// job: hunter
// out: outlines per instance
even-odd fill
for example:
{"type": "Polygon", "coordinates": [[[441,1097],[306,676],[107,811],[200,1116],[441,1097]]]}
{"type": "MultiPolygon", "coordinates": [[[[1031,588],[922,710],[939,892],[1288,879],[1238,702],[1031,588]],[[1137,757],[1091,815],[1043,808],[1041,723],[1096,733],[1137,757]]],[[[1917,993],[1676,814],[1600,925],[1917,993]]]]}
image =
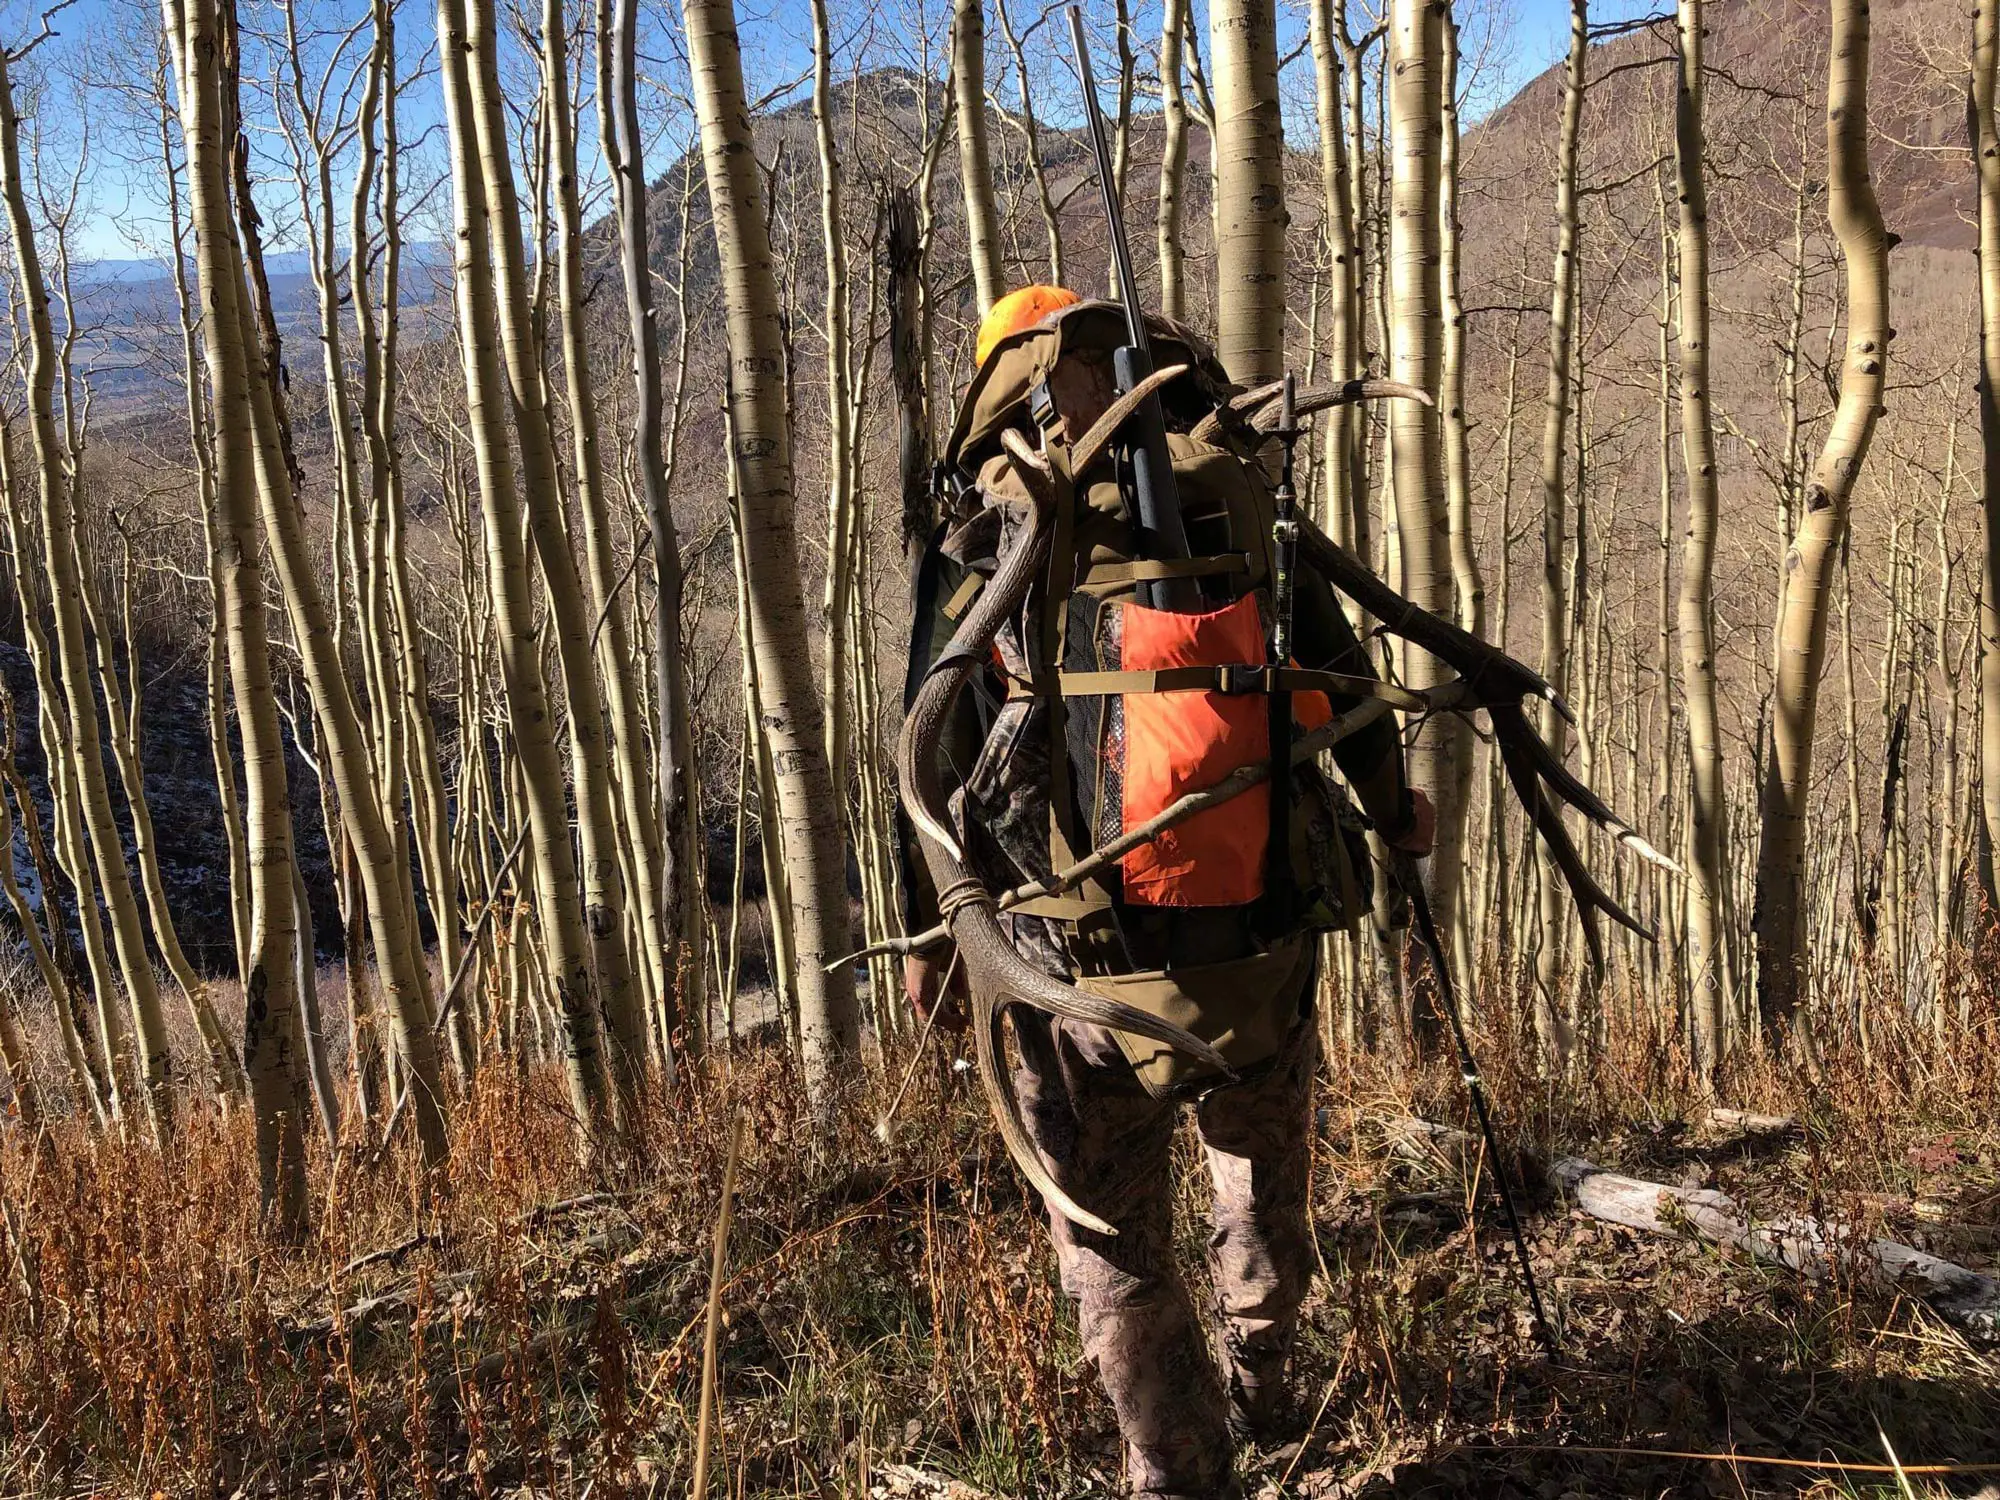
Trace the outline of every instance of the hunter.
{"type": "MultiPolygon", "coordinates": [[[[1428,853],[1436,821],[1427,797],[1406,784],[1397,721],[1386,713],[1335,744],[1334,758],[1360,812],[1309,763],[1297,766],[1275,816],[1268,785],[1181,823],[1073,890],[1008,907],[999,917],[1015,950],[1043,974],[1185,1028],[1228,1062],[1224,1072],[1144,1036],[1018,1003],[1005,1005],[1018,1055],[1011,1082],[1040,1172],[1063,1288],[1078,1303],[1082,1341],[1116,1410],[1132,1492],[1149,1500],[1209,1500],[1236,1495],[1235,1444],[1297,1435],[1286,1372],[1314,1260],[1308,1218],[1318,934],[1357,921],[1371,880],[1361,827],[1414,856],[1428,853]],[[1213,1184],[1213,1322],[1198,1320],[1173,1257],[1171,1147],[1182,1105],[1191,1105],[1213,1184]],[[1095,1229],[1051,1200],[1048,1183],[1100,1223],[1095,1229]]],[[[1099,424],[1119,399],[1111,355],[1126,337],[1119,307],[1038,285],[997,301],[977,333],[976,370],[940,469],[943,519],[917,580],[911,695],[954,649],[969,680],[930,759],[949,798],[949,836],[987,893],[1043,878],[1239,766],[1268,759],[1281,718],[1312,729],[1369,697],[1375,675],[1331,586],[1308,568],[1277,586],[1287,561],[1273,545],[1274,507],[1289,496],[1268,441],[1201,340],[1168,319],[1147,318],[1166,443],[1189,555],[1146,557],[1134,516],[1128,462],[1099,424]],[[1049,555],[1035,585],[986,640],[946,646],[1031,536],[1049,555]],[[1176,611],[1149,607],[1145,587],[1166,578],[1197,592],[1176,611]],[[1289,633],[1273,631],[1274,599],[1289,606],[1289,633]]],[[[966,977],[948,947],[906,958],[906,993],[920,1014],[952,1018],[966,977]]],[[[909,860],[912,933],[937,919],[937,861],[909,860]]]]}

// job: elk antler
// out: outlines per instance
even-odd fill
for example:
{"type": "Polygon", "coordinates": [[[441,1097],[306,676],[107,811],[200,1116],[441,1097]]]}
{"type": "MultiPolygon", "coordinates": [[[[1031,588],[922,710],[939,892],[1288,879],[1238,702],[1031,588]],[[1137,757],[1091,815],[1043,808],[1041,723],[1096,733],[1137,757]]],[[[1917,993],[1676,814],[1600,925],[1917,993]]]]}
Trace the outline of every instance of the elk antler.
{"type": "Polygon", "coordinates": [[[1578,905],[1594,967],[1603,967],[1603,949],[1595,918],[1600,912],[1651,941],[1653,933],[1617,903],[1589,873],[1560,816],[1563,806],[1572,807],[1643,859],[1680,874],[1680,866],[1654,848],[1565,767],[1529,721],[1522,702],[1529,697],[1542,698],[1569,724],[1576,720],[1558,693],[1536,672],[1491,643],[1405,599],[1309,521],[1300,520],[1300,542],[1305,561],[1381,622],[1384,628],[1434,656],[1457,672],[1469,696],[1459,711],[1482,707],[1487,711],[1508,779],[1578,905]]]}

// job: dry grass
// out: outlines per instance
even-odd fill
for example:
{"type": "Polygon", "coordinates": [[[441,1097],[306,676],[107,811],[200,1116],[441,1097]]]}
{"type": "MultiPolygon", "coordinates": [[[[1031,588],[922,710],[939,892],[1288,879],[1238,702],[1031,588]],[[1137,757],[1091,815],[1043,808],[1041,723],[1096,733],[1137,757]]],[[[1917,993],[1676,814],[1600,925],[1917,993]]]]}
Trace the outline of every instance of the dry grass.
{"type": "MultiPolygon", "coordinates": [[[[316,1237],[284,1248],[259,1231],[248,1123],[195,1108],[169,1156],[72,1128],[0,1146],[6,1290],[0,1296],[0,1495],[686,1495],[692,1463],[709,1240],[732,1112],[747,1126],[725,1308],[716,1495],[861,1496],[872,1464],[899,1459],[1010,1496],[1107,1494],[1117,1481],[1111,1416],[1080,1357],[1040,1231],[964,1082],[922,1067],[886,1148],[871,1124],[902,1070],[858,1084],[833,1142],[815,1145],[784,1059],[757,1051],[710,1065],[650,1109],[647,1161],[604,1177],[578,1167],[558,1077],[491,1072],[460,1107],[453,1163],[425,1196],[408,1156],[315,1155],[316,1237]]],[[[1454,1072],[1343,1054],[1332,1059],[1322,1101],[1316,1220],[1327,1273],[1309,1304],[1299,1366],[1304,1446],[1254,1461],[1252,1482],[1312,1495],[1875,1495],[1976,1493],[1984,1478],[1835,1473],[1579,1452],[1642,1448],[1885,1464],[1884,1435],[1904,1465],[2000,1462],[1999,1364],[1912,1302],[1844,1284],[1815,1285],[1691,1243],[1632,1237],[1540,1199],[1529,1222],[1538,1268],[1564,1323],[1566,1359],[1553,1367],[1528,1338],[1507,1246],[1489,1204],[1385,1151],[1370,1121],[1399,1112],[1462,1121],[1454,1072]]],[[[1680,1059],[1623,1005],[1603,1059],[1558,1082],[1536,1076],[1515,1033],[1483,1028],[1485,1059],[1503,1119],[1537,1153],[1557,1146],[1656,1180],[1715,1183],[1759,1211],[1804,1209],[1880,1226],[1974,1265],[1990,1265],[2000,1226],[2000,1006],[1984,991],[1966,1028],[1944,1036],[1878,1024],[1870,1050],[1830,1049],[1818,1075],[1753,1061],[1726,1081],[1730,1103],[1799,1115],[1802,1135],[1762,1146],[1710,1136],[1680,1059]]],[[[1190,1151],[1182,1184],[1190,1262],[1199,1261],[1199,1183],[1190,1151]]]]}

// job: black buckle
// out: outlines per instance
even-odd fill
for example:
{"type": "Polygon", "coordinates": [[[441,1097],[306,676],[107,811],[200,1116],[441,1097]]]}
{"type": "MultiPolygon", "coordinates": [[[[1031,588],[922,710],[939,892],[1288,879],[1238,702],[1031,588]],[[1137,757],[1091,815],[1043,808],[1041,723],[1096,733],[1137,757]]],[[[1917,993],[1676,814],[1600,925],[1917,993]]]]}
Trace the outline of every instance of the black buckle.
{"type": "Polygon", "coordinates": [[[1236,695],[1266,691],[1268,668],[1260,664],[1228,664],[1217,667],[1217,691],[1227,695],[1236,695]]]}
{"type": "Polygon", "coordinates": [[[1057,410],[1046,379],[1033,385],[1028,394],[1029,413],[1032,419],[1043,432],[1047,432],[1058,419],[1057,410]]]}

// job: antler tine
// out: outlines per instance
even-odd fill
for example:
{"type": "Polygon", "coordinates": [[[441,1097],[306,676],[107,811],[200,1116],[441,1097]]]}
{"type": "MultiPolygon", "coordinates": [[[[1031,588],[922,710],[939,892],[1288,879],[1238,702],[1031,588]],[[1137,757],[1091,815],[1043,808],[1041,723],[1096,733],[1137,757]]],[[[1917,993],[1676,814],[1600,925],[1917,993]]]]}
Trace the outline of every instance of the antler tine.
{"type": "Polygon", "coordinates": [[[1496,735],[1502,733],[1502,723],[1543,780],[1560,799],[1573,806],[1612,835],[1615,841],[1652,863],[1675,874],[1686,874],[1679,864],[1656,849],[1582,781],[1555,754],[1530,725],[1518,705],[1489,705],[1488,712],[1494,723],[1496,735]]]}
{"type": "MultiPolygon", "coordinates": [[[[1415,401],[1425,406],[1435,406],[1433,399],[1419,387],[1402,382],[1384,379],[1366,379],[1315,386],[1295,394],[1295,415],[1301,419],[1333,407],[1383,399],[1403,399],[1415,401]]],[[[1275,403],[1267,397],[1251,417],[1251,425],[1260,435],[1274,431],[1278,420],[1275,403]]]]}
{"type": "Polygon", "coordinates": [[[1262,383],[1244,390],[1229,398],[1226,404],[1230,413],[1239,418],[1248,418],[1281,393],[1283,384],[1282,379],[1262,383]]]}
{"type": "Polygon", "coordinates": [[[1615,834],[1616,842],[1652,864],[1675,875],[1685,877],[1687,871],[1677,861],[1661,852],[1631,828],[1626,827],[1615,834]]]}
{"type": "MultiPolygon", "coordinates": [[[[1071,472],[1079,476],[1089,469],[1122,427],[1154,393],[1186,372],[1190,367],[1183,363],[1165,367],[1145,377],[1129,392],[1117,398],[1098,418],[1080,441],[1073,446],[1070,458],[1071,472]]],[[[1039,463],[1043,472],[1047,474],[1049,466],[1045,458],[1039,463]]]]}
{"type": "MultiPolygon", "coordinates": [[[[1545,843],[1586,921],[1586,932],[1590,931],[1589,913],[1598,910],[1650,942],[1655,934],[1618,904],[1587,870],[1557,810],[1547,799],[1531,757],[1525,752],[1517,734],[1502,732],[1501,743],[1503,765],[1516,792],[1545,843]]],[[[1601,953],[1600,943],[1592,942],[1594,955],[1601,953]]]]}

